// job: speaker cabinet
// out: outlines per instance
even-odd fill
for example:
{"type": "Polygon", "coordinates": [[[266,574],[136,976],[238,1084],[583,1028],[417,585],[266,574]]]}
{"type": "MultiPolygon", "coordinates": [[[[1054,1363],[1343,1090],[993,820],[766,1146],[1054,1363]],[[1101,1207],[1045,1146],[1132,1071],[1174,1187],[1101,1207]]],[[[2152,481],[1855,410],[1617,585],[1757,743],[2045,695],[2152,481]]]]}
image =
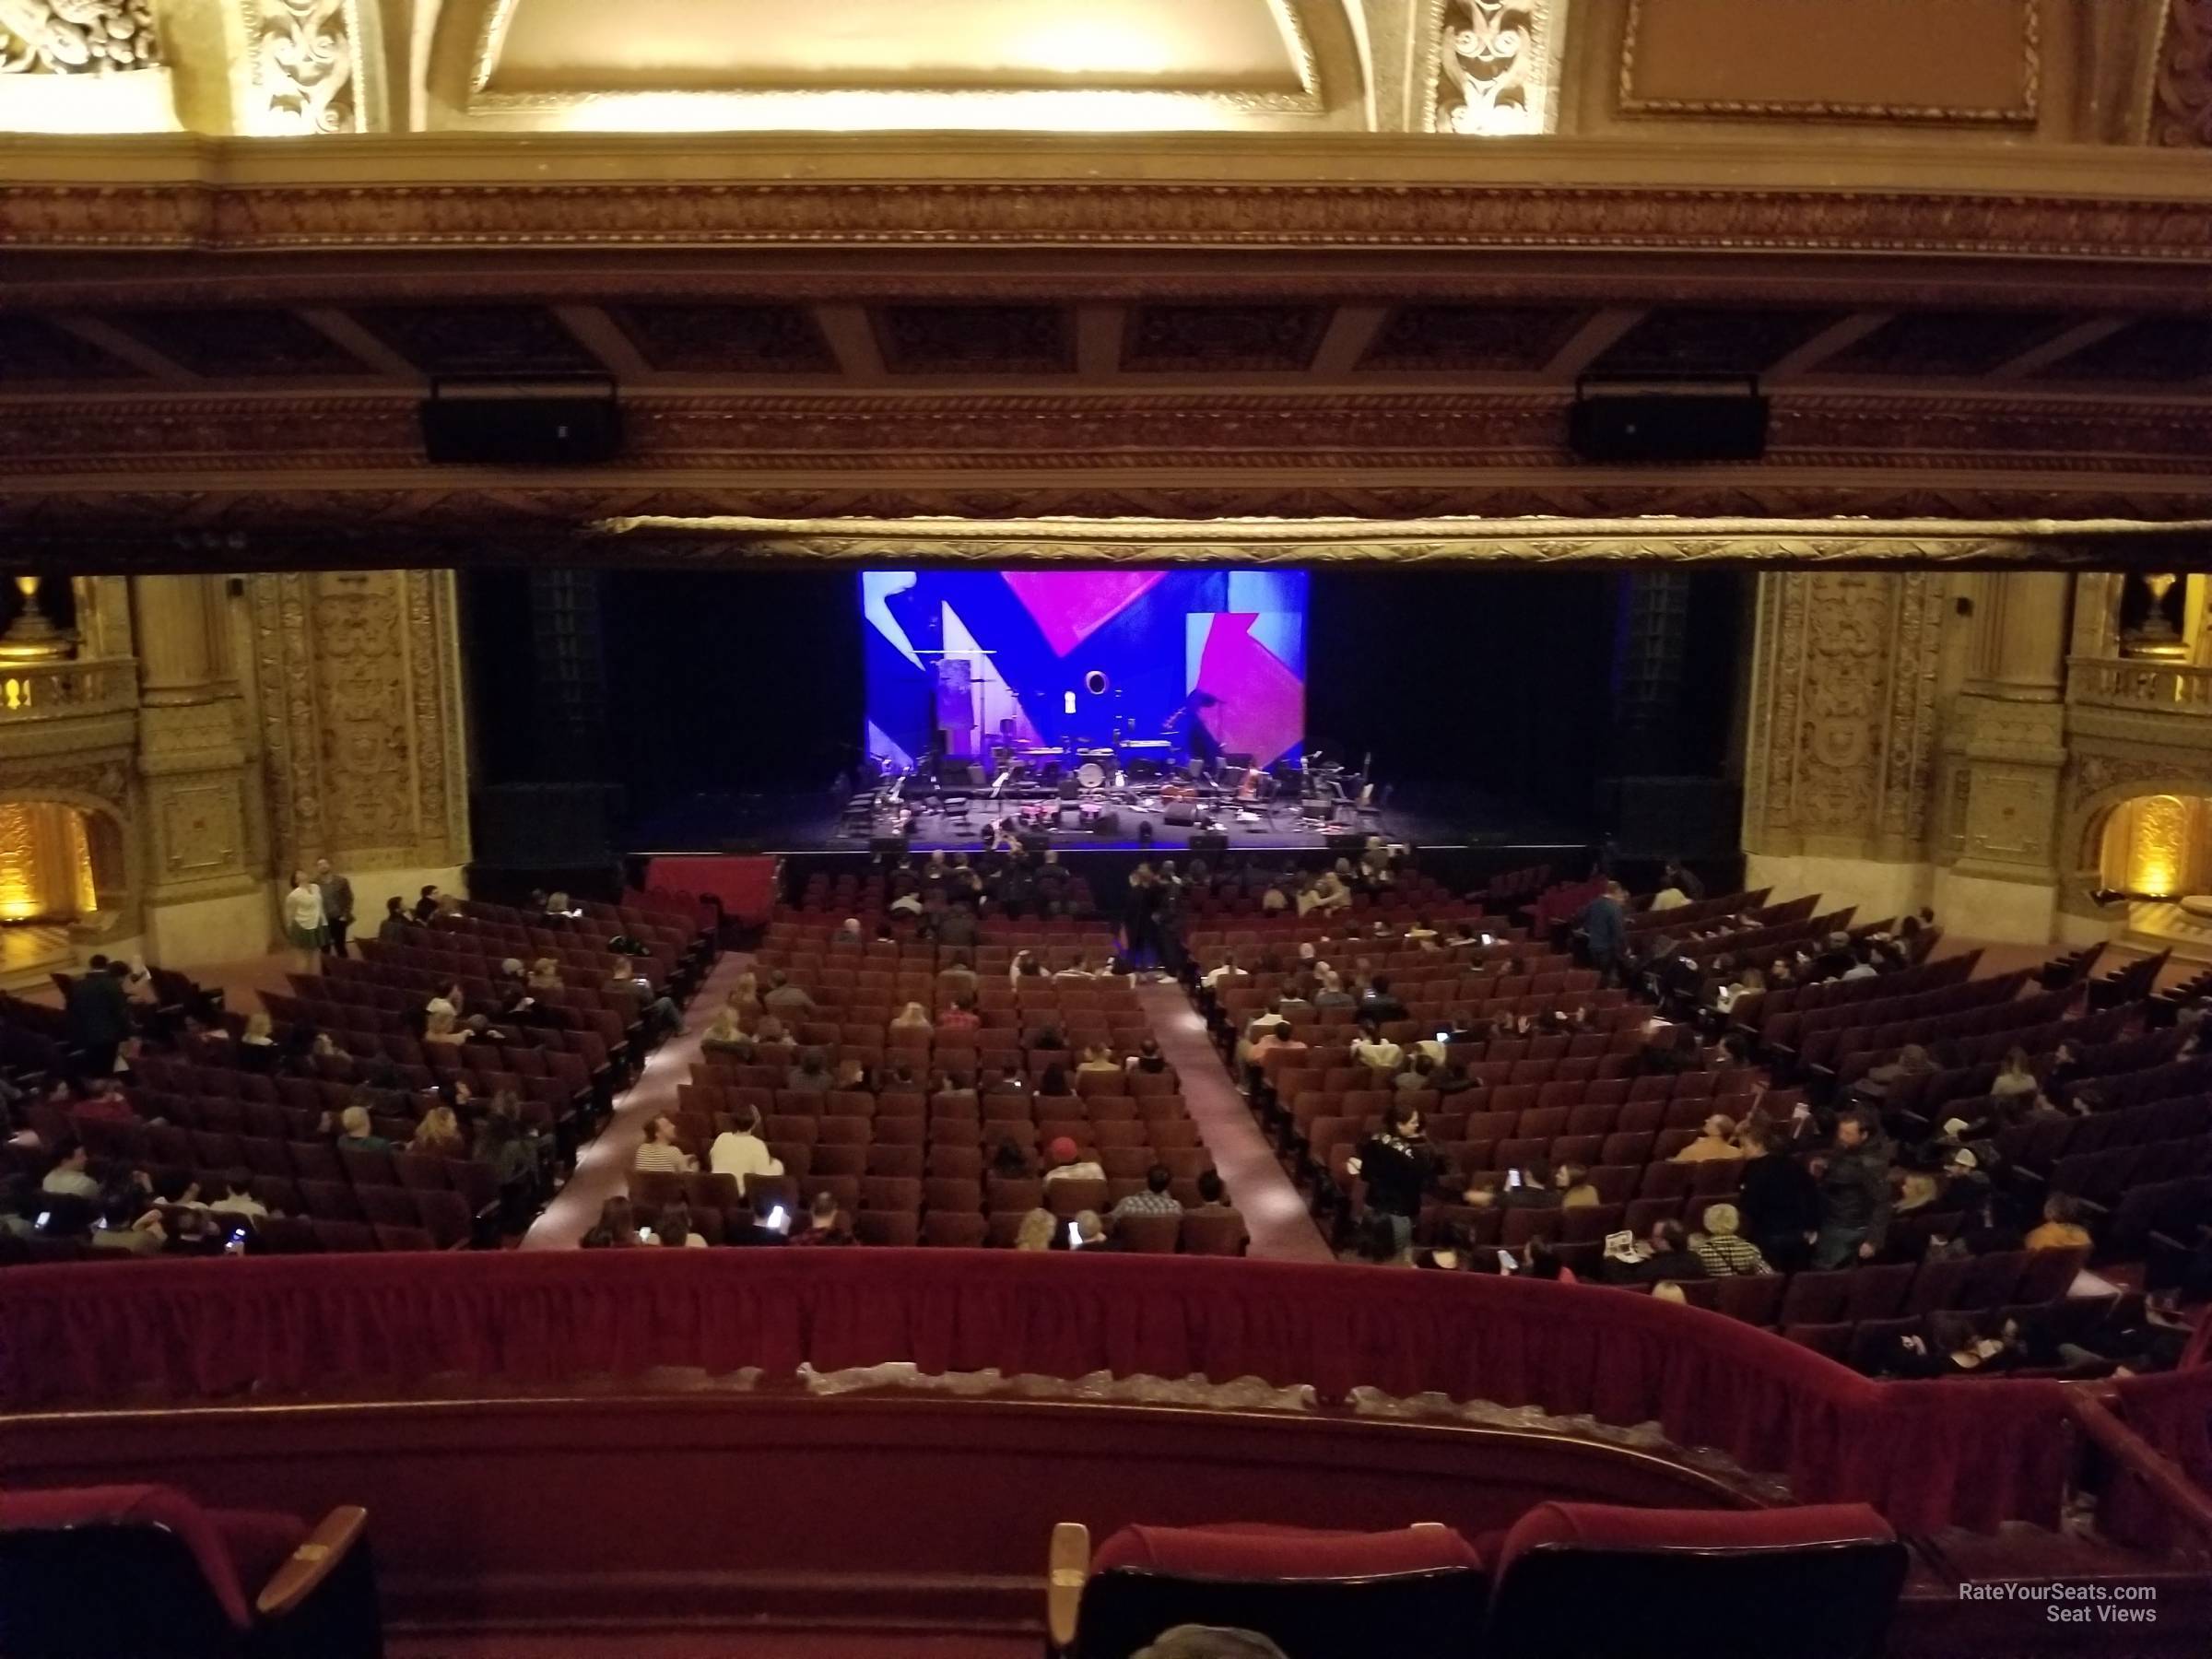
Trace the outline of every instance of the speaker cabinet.
{"type": "Polygon", "coordinates": [[[1164,804],[1164,820],[1167,825],[1186,828],[1194,826],[1197,820],[1197,810],[1195,802],[1174,800],[1164,804]]]}
{"type": "Polygon", "coordinates": [[[1229,838],[1224,832],[1201,832],[1193,834],[1188,840],[1188,850],[1194,855],[1223,855],[1229,851],[1229,838]]]}
{"type": "Polygon", "coordinates": [[[868,845],[871,856],[905,858],[910,849],[909,840],[903,836],[872,837],[868,845]]]}
{"type": "Polygon", "coordinates": [[[1604,463],[1685,463],[1759,460],[1765,453],[1769,414],[1769,401],[1754,388],[1629,389],[1580,388],[1570,416],[1569,445],[1582,460],[1604,463]]]}
{"type": "Polygon", "coordinates": [[[545,395],[506,390],[439,388],[418,406],[427,458],[434,464],[557,467],[603,464],[615,458],[622,449],[620,410],[611,392],[545,395]]]}
{"type": "Polygon", "coordinates": [[[1091,819],[1090,831],[1095,837],[1107,838],[1118,837],[1122,832],[1122,821],[1118,812],[1100,812],[1091,819]]]}

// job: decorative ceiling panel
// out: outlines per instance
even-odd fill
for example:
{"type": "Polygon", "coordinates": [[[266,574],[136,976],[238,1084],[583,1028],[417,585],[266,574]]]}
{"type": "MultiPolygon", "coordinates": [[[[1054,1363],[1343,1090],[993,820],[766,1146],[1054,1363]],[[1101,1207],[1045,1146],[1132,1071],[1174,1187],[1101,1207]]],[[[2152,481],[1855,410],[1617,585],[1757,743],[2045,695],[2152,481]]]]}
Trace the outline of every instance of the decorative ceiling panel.
{"type": "Polygon", "coordinates": [[[2194,317],[2144,318],[2047,366],[2041,373],[2044,378],[2125,382],[2137,381],[2169,384],[2212,376],[2212,319],[2194,317]]]}
{"type": "Polygon", "coordinates": [[[793,305],[636,304],[609,307],[609,314],[653,369],[665,372],[819,374],[836,372],[838,362],[809,311],[793,305]]]}
{"type": "Polygon", "coordinates": [[[426,373],[436,375],[520,375],[602,371],[604,368],[548,310],[533,306],[378,306],[357,308],[352,314],[361,325],[426,373]]]}
{"type": "Polygon", "coordinates": [[[1143,372],[1301,371],[1309,368],[1333,312],[1328,306],[1252,305],[1148,305],[1131,313],[1124,334],[1122,368],[1143,372]]]}
{"type": "Polygon", "coordinates": [[[1814,367],[1818,372],[1912,375],[1983,375],[2084,319],[2080,316],[2047,312],[1982,312],[1936,311],[1900,314],[1814,367]]]}
{"type": "Polygon", "coordinates": [[[871,316],[885,367],[893,373],[1068,373],[1076,368],[1071,318],[1064,309],[1049,306],[995,305],[896,306],[880,307],[871,316]]]}
{"type": "Polygon", "coordinates": [[[1591,312],[1585,308],[1511,307],[1428,304],[1401,306],[1393,311],[1356,366],[1362,371],[1440,371],[1533,372],[1547,366],[1591,312]]]}
{"type": "Polygon", "coordinates": [[[109,314],[101,319],[193,373],[210,378],[250,378],[355,375],[368,372],[368,366],[294,312],[279,310],[216,309],[201,311],[152,311],[109,314]]]}
{"type": "Polygon", "coordinates": [[[33,316],[18,313],[0,314],[0,382],[30,382],[119,379],[139,376],[139,371],[68,331],[33,316]]]}
{"type": "Polygon", "coordinates": [[[1765,310],[1724,311],[1695,308],[1665,308],[1649,312],[1589,366],[1594,372],[1611,374],[1670,373],[1743,374],[1761,372],[1843,314],[1833,311],[1765,310]]]}

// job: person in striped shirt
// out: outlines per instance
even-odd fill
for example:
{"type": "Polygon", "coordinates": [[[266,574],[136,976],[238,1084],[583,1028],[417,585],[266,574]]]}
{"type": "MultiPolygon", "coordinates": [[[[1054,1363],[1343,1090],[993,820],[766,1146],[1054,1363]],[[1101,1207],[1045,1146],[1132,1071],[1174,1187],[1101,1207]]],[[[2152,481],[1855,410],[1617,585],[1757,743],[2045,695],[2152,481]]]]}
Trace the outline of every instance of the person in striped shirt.
{"type": "Polygon", "coordinates": [[[1773,1272],[1756,1245],[1737,1235],[1741,1218],[1734,1205],[1717,1204],[1706,1208],[1703,1223],[1704,1230],[1691,1239],[1690,1253],[1700,1262],[1709,1277],[1765,1275],[1773,1272]]]}

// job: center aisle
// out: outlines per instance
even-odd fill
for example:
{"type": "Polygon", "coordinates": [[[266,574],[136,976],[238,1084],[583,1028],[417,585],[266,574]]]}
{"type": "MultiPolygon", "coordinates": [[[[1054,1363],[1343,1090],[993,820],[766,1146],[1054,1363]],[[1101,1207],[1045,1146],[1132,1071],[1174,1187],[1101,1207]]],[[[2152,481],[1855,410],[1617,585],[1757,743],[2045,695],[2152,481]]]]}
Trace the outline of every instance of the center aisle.
{"type": "Polygon", "coordinates": [[[524,1236],[521,1249],[573,1248],[595,1222],[606,1200],[627,1193],[627,1176],[648,1124],[657,1115],[677,1109],[678,1085],[689,1079],[704,1032],[731,988],[752,959],[748,952],[725,952],[692,999],[681,1032],[662,1044],[647,1059],[639,1080],[616,1103],[614,1113],[598,1136],[580,1153],[573,1175],[524,1236]]]}
{"type": "Polygon", "coordinates": [[[1171,982],[1139,985],[1136,996],[1163,1056],[1176,1070],[1184,1104],[1228,1189],[1228,1197],[1247,1221],[1252,1257],[1326,1263],[1335,1257],[1296,1186],[1288,1178],[1208,1037],[1204,1023],[1181,987],[1171,982]]]}

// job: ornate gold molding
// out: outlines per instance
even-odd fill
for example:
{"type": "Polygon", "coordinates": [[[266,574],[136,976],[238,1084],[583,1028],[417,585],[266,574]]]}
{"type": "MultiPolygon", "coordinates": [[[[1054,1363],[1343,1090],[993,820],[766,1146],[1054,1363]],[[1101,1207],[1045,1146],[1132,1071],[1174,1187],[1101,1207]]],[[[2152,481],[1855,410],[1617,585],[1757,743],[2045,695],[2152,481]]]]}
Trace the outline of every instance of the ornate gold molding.
{"type": "Polygon", "coordinates": [[[1544,133],[1554,129],[1559,30],[1567,0],[1427,0],[1422,9],[1423,120],[1429,130],[1479,136],[1544,133]]]}
{"type": "Polygon", "coordinates": [[[2212,0],[2169,0],[2163,34],[2157,55],[2148,112],[2148,135],[2151,143],[2163,147],[2197,148],[2212,146],[2212,0]]]}
{"type": "Polygon", "coordinates": [[[152,13],[152,0],[0,0],[0,74],[100,75],[159,67],[164,60],[152,13]]]}
{"type": "Polygon", "coordinates": [[[227,150],[206,150],[210,165],[162,182],[21,182],[0,186],[0,237],[16,252],[97,248],[233,252],[317,247],[418,251],[439,247],[1043,247],[1311,249],[1594,249],[1606,251],[1926,254],[2201,263],[2212,253],[2212,201],[2137,196],[2072,197],[2039,189],[1993,194],[1960,189],[1726,187],[1500,180],[1113,182],[940,179],[618,182],[539,184],[460,179],[406,183],[369,177],[343,183],[228,178],[227,150]]]}

